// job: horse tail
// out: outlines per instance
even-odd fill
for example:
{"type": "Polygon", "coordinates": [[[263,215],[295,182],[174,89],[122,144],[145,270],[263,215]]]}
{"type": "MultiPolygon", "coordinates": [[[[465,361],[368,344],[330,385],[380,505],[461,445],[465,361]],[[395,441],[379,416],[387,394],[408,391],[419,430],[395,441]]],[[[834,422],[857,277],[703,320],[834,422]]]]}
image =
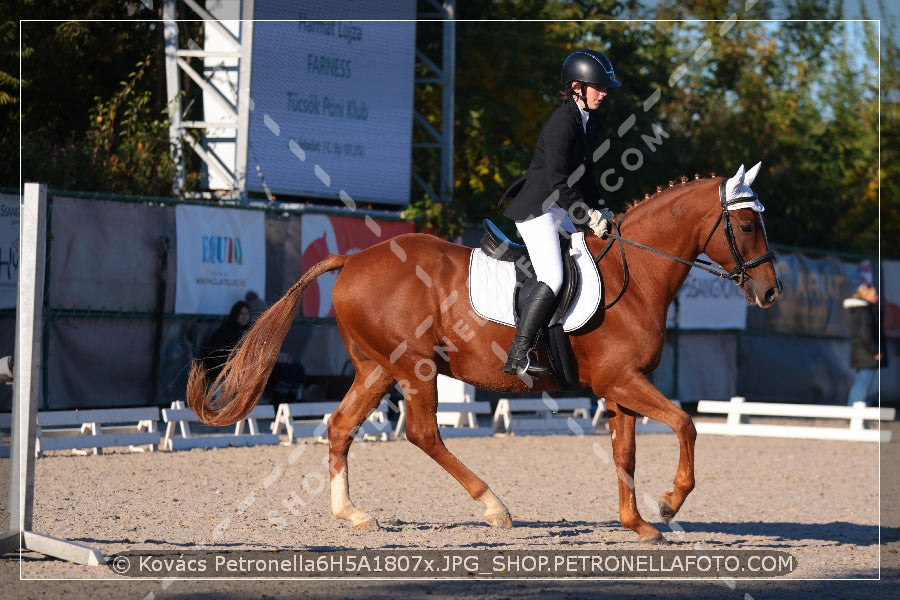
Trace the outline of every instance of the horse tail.
{"type": "Polygon", "coordinates": [[[326,272],[342,268],[348,256],[332,254],[311,268],[274,304],[262,314],[240,342],[231,352],[221,371],[211,385],[207,382],[206,372],[201,361],[193,360],[188,380],[186,394],[188,406],[193,409],[203,423],[214,426],[230,425],[246,417],[258,402],[275,365],[283,342],[291,326],[304,291],[317,277],[326,272]]]}

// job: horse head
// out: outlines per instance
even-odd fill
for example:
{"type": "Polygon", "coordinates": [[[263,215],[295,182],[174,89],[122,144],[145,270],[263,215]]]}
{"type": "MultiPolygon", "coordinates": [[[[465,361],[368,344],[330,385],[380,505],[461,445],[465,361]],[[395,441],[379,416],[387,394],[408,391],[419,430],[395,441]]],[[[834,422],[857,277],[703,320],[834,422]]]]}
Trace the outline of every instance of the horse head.
{"type": "Polygon", "coordinates": [[[727,275],[744,289],[748,302],[763,308],[771,306],[780,295],[782,287],[774,268],[774,253],[769,249],[763,217],[764,207],[751,187],[762,164],[758,163],[747,171],[742,164],[735,175],[721,182],[719,188],[719,215],[701,250],[728,271],[727,275]]]}
{"type": "MultiPolygon", "coordinates": [[[[682,269],[673,279],[667,270],[658,270],[659,260],[635,262],[627,266],[623,245],[635,246],[652,254],[732,280],[744,290],[748,302],[764,308],[771,306],[779,296],[782,289],[773,265],[775,256],[768,245],[762,213],[765,209],[751,186],[759,171],[761,162],[745,171],[743,164],[732,178],[724,179],[700,179],[678,186],[671,182],[669,188],[636,203],[616,219],[613,232],[607,233],[594,229],[588,244],[598,263],[618,240],[623,281],[619,297],[623,296],[631,270],[645,278],[656,278],[649,286],[667,290],[673,299],[688,272],[682,269]],[[718,267],[697,257],[705,253],[718,267]],[[644,264],[657,266],[649,269],[641,268],[644,264]],[[604,244],[600,238],[611,238],[604,244]]],[[[614,263],[605,263],[609,269],[618,270],[614,263]]]]}

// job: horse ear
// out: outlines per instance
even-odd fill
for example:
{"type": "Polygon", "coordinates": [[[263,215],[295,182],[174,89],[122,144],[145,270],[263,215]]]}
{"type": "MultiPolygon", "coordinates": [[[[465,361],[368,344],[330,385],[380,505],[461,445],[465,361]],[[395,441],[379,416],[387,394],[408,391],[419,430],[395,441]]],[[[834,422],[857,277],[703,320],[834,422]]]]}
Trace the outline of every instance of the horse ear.
{"type": "Polygon", "coordinates": [[[761,161],[746,171],[744,178],[745,184],[749,187],[754,181],[760,169],[762,163],[761,161]]]}

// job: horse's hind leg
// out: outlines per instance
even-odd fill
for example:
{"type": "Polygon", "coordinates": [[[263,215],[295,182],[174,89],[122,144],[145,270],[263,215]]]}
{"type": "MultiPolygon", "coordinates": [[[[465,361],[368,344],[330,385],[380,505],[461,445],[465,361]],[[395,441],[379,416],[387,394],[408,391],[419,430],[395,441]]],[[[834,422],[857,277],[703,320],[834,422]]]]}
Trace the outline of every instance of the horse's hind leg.
{"type": "Polygon", "coordinates": [[[376,520],[356,507],[350,499],[347,457],[356,432],[368,415],[378,404],[393,382],[393,377],[384,372],[381,367],[369,359],[355,356],[356,374],[353,384],[334,413],[329,420],[328,428],[329,446],[329,464],[331,488],[331,508],[334,518],[348,520],[358,530],[366,531],[377,530],[379,526],[376,520]]]}
{"type": "Polygon", "coordinates": [[[436,380],[425,382],[417,382],[415,389],[410,388],[408,382],[401,383],[406,401],[406,435],[408,440],[421,449],[441,466],[463,486],[472,498],[486,505],[484,516],[489,525],[501,527],[512,527],[512,522],[508,509],[490,489],[486,483],[477,476],[446,448],[440,436],[436,418],[437,400],[436,380]]]}

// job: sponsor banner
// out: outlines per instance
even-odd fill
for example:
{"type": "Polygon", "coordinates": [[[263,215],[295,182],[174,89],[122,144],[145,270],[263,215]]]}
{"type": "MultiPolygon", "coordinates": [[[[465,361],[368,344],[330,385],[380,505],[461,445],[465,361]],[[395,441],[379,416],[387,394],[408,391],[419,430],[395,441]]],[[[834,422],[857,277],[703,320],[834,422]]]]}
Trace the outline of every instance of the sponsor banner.
{"type": "MultiPolygon", "coordinates": [[[[677,313],[678,327],[682,329],[745,329],[746,323],[747,303],[743,289],[731,281],[700,270],[692,269],[677,296],[677,308],[675,304],[670,305],[667,320],[667,327],[671,328],[675,326],[677,313]]],[[[711,260],[705,255],[701,255],[700,260],[711,260]]]]}
{"type": "Polygon", "coordinates": [[[15,308],[17,303],[17,293],[19,254],[20,202],[20,196],[0,195],[0,308],[15,308]]]}
{"type": "Polygon", "coordinates": [[[175,313],[227,315],[235,301],[244,299],[246,292],[252,290],[261,295],[265,292],[265,248],[264,213],[259,211],[193,206],[176,206],[177,264],[175,313]]]}
{"type": "MultiPolygon", "coordinates": [[[[414,231],[413,225],[408,223],[323,215],[304,215],[301,222],[302,269],[304,273],[330,254],[347,254],[354,253],[395,236],[414,231]]],[[[330,272],[320,275],[304,292],[302,303],[302,316],[324,318],[334,316],[331,300],[331,292],[339,272],[330,272]]]]}
{"type": "MultiPolygon", "coordinates": [[[[868,260],[856,262],[830,257],[815,258],[801,253],[778,253],[775,267],[784,287],[782,295],[774,305],[761,313],[761,320],[768,331],[819,336],[849,337],[843,300],[851,296],[860,283],[874,283],[879,289],[883,320],[883,334],[889,338],[900,338],[900,261],[883,261],[879,270],[868,260]]],[[[699,270],[692,270],[677,297],[678,307],[673,303],[669,308],[666,327],[674,328],[676,324],[682,329],[745,329],[747,317],[747,303],[743,290],[730,281],[715,277],[699,270]]]]}

